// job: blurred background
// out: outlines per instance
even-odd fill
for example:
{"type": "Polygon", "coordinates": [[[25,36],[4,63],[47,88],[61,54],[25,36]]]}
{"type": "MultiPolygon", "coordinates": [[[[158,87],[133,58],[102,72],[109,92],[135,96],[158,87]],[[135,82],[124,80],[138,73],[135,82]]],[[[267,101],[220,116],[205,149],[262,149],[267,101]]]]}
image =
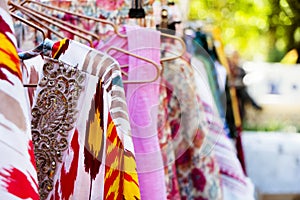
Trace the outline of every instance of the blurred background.
{"type": "Polygon", "coordinates": [[[243,144],[246,160],[247,173],[255,185],[257,192],[257,199],[279,200],[300,199],[300,90],[300,67],[299,63],[300,37],[300,0],[245,0],[241,1],[227,0],[189,0],[184,3],[180,1],[187,20],[205,24],[211,24],[218,27],[225,47],[226,54],[230,58],[232,52],[237,51],[240,56],[240,64],[246,73],[243,80],[249,94],[263,110],[256,110],[251,104],[246,106],[243,124],[243,144]]]}
{"type": "Polygon", "coordinates": [[[217,24],[221,30],[223,42],[228,45],[236,49],[241,53],[242,57],[248,60],[274,62],[280,62],[289,50],[295,49],[298,51],[300,47],[300,2],[297,0],[247,0],[239,1],[229,0],[225,1],[217,0],[190,0],[186,16],[188,20],[202,20],[208,23],[217,24]]]}

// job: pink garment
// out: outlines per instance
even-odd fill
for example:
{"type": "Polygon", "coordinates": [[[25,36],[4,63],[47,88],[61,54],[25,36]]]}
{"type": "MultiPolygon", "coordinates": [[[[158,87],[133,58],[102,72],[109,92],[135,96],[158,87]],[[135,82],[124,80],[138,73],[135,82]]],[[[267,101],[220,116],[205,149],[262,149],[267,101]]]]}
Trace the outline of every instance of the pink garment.
{"type": "MultiPolygon", "coordinates": [[[[70,23],[74,25],[76,25],[76,20],[74,16],[70,14],[66,13],[63,17],[62,20],[70,23]]],[[[75,36],[73,33],[66,31],[62,30],[63,34],[64,32],[65,37],[70,39],[74,39],[74,35],[75,36]]]]}
{"type": "MultiPolygon", "coordinates": [[[[154,82],[143,84],[128,84],[127,87],[126,98],[129,110],[129,115],[132,132],[132,136],[136,155],[137,168],[141,194],[141,199],[145,200],[149,199],[154,200],[159,200],[166,199],[166,192],[164,170],[157,132],[157,122],[159,98],[159,84],[160,80],[159,79],[154,82]]],[[[157,31],[136,27],[127,26],[128,45],[128,50],[131,52],[150,59],[158,63],[160,62],[160,33],[157,31]]],[[[129,80],[149,80],[156,76],[157,72],[154,66],[134,57],[129,57],[129,80]]]]}
{"type": "Polygon", "coordinates": [[[97,0],[96,3],[96,4],[98,7],[108,11],[112,11],[120,9],[124,4],[124,0],[97,0]]]}
{"type": "MultiPolygon", "coordinates": [[[[95,41],[94,44],[94,48],[100,51],[105,52],[106,52],[115,59],[117,60],[120,66],[125,65],[129,63],[128,59],[128,55],[124,54],[124,53],[113,50],[108,52],[106,51],[111,47],[115,47],[120,48],[126,50],[128,50],[128,38],[122,38],[115,34],[114,34],[106,41],[95,41]]],[[[125,35],[126,33],[126,27],[124,26],[122,27],[120,27],[119,31],[120,33],[125,35]]],[[[124,68],[121,70],[127,72],[128,70],[128,68],[124,68]]],[[[123,80],[127,80],[127,77],[125,76],[122,77],[123,80]]],[[[126,89],[126,85],[124,85],[125,90],[126,89]]]]}
{"type": "MultiPolygon", "coordinates": [[[[155,82],[150,84],[129,84],[123,85],[126,91],[129,108],[129,112],[133,138],[135,149],[141,194],[142,199],[166,199],[166,194],[164,174],[164,169],[157,133],[157,107],[159,103],[159,79],[155,82]],[[152,94],[150,99],[147,94],[152,94]],[[138,101],[138,105],[135,101],[138,101]]],[[[95,45],[96,50],[106,51],[111,47],[117,47],[148,58],[159,63],[160,61],[160,34],[156,31],[150,31],[147,29],[143,29],[136,27],[124,26],[119,30],[123,34],[127,34],[128,38],[122,38],[116,35],[112,36],[108,41],[104,41],[95,45]],[[143,40],[147,37],[147,41],[143,40]],[[144,46],[145,50],[141,50],[144,46]]],[[[113,50],[107,53],[116,59],[121,66],[124,65],[129,64],[129,80],[149,80],[156,76],[156,70],[153,66],[133,57],[129,57],[128,55],[113,50]]],[[[123,71],[128,71],[128,69],[123,69],[123,71]]],[[[127,79],[125,76],[123,79],[127,79]]]]}

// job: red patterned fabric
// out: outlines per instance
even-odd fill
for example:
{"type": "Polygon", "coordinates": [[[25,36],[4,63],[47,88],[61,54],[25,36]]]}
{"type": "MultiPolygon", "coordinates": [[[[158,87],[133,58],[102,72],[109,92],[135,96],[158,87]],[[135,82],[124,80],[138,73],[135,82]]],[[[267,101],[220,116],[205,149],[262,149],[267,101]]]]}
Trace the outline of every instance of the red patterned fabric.
{"type": "Polygon", "coordinates": [[[0,97],[1,101],[0,106],[0,150],[1,154],[0,163],[0,198],[5,200],[16,199],[30,199],[39,200],[37,178],[33,148],[31,137],[29,113],[26,96],[23,88],[22,77],[19,59],[17,53],[12,21],[7,12],[0,8],[0,91],[0,97]]]}
{"type": "Polygon", "coordinates": [[[121,76],[121,72],[117,63],[109,56],[72,40],[65,39],[56,43],[46,39],[43,49],[48,49],[43,58],[42,71],[32,112],[32,125],[37,163],[39,183],[40,187],[39,192],[41,199],[51,199],[55,200],[66,199],[140,199],[140,194],[133,146],[128,118],[126,101],[121,76]],[[46,56],[51,56],[51,59],[46,56]]]}
{"type": "Polygon", "coordinates": [[[168,89],[173,91],[168,93],[170,99],[167,106],[168,108],[168,119],[171,130],[171,140],[173,144],[173,150],[175,154],[176,173],[180,189],[180,193],[181,199],[203,199],[218,200],[222,199],[222,194],[219,169],[213,150],[207,151],[206,149],[211,146],[207,137],[210,137],[205,115],[198,92],[194,83],[194,72],[186,61],[179,59],[165,63],[164,66],[163,76],[169,84],[168,89]]]}
{"type": "Polygon", "coordinates": [[[165,178],[167,197],[168,200],[172,200],[181,199],[179,186],[175,162],[175,154],[174,147],[172,142],[172,138],[171,125],[168,119],[169,112],[168,110],[168,106],[170,102],[173,90],[171,85],[169,84],[162,78],[159,90],[160,97],[159,95],[160,100],[158,112],[158,136],[160,144],[164,166],[165,178]]]}

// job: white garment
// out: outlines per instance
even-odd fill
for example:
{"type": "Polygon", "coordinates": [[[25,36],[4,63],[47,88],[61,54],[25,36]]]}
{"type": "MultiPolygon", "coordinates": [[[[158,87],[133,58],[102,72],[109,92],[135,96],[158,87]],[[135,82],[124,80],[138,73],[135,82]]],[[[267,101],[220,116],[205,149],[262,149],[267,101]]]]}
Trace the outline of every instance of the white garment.
{"type": "MultiPolygon", "coordinates": [[[[216,158],[220,167],[222,188],[224,195],[224,200],[254,200],[254,187],[251,181],[245,175],[236,154],[236,150],[230,140],[226,135],[224,131],[223,123],[220,117],[217,113],[217,108],[214,102],[214,99],[210,90],[208,81],[207,77],[207,73],[205,69],[202,61],[192,56],[191,62],[193,67],[195,71],[195,80],[197,87],[198,91],[206,109],[207,113],[206,113],[210,128],[211,132],[207,138],[215,145],[211,147],[215,152],[216,158]]],[[[221,83],[224,85],[224,82],[221,83]]]]}

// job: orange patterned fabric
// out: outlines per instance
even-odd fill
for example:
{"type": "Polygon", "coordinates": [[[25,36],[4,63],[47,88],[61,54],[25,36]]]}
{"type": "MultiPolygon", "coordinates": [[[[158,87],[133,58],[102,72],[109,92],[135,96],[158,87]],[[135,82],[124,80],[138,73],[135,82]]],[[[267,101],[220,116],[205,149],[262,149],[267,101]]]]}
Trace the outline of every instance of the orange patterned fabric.
{"type": "MultiPolygon", "coordinates": [[[[50,53],[52,58],[58,59],[60,64],[58,68],[48,67],[44,65],[44,75],[40,78],[40,82],[43,82],[45,75],[48,82],[51,78],[59,77],[53,82],[56,86],[37,89],[37,94],[41,93],[45,94],[46,91],[54,89],[53,97],[60,94],[60,90],[65,88],[64,95],[71,92],[76,96],[63,98],[61,99],[68,99],[68,113],[73,112],[72,116],[65,118],[70,121],[69,130],[66,129],[59,137],[63,136],[66,142],[66,149],[60,152],[61,156],[61,161],[56,161],[56,169],[50,178],[54,181],[51,185],[51,190],[45,199],[90,199],[103,200],[140,199],[140,192],[135,158],[125,97],[120,68],[114,59],[107,55],[72,40],[66,39],[55,43],[48,40],[43,43],[47,45],[42,49],[52,49],[46,53],[50,53]],[[75,81],[66,81],[72,73],[75,81]],[[73,84],[81,80],[79,85],[73,84]],[[66,63],[70,64],[70,67],[66,67],[66,63]],[[47,70],[54,71],[48,74],[47,70]],[[79,76],[84,76],[83,80],[79,76]]],[[[57,109],[52,109],[53,115],[48,116],[61,115],[57,109]]],[[[61,101],[59,100],[54,102],[58,106],[61,101]]],[[[39,191],[45,194],[45,189],[39,191]]],[[[50,55],[44,53],[45,58],[50,55]]]]}
{"type": "Polygon", "coordinates": [[[104,193],[105,195],[103,199],[107,200],[111,199],[112,200],[122,199],[123,189],[122,184],[123,186],[122,173],[122,162],[124,154],[123,150],[123,146],[120,139],[117,136],[116,128],[109,114],[108,119],[107,137],[106,148],[106,159],[105,172],[104,193]]]}
{"type": "Polygon", "coordinates": [[[138,177],[136,171],[136,164],[134,156],[131,152],[124,149],[122,142],[118,137],[115,125],[109,113],[108,120],[107,136],[106,153],[106,158],[105,181],[105,186],[104,190],[105,198],[103,198],[108,200],[113,199],[128,199],[126,200],[135,199],[140,199],[139,190],[138,177]]]}
{"type": "Polygon", "coordinates": [[[64,39],[55,43],[54,44],[52,48],[52,57],[56,59],[58,59],[60,55],[64,53],[68,47],[69,41],[68,39],[64,39]]]}
{"type": "Polygon", "coordinates": [[[0,97],[1,101],[0,106],[0,150],[1,154],[0,159],[0,195],[1,199],[30,199],[37,200],[39,199],[37,182],[37,175],[35,167],[35,161],[33,153],[33,148],[30,131],[29,112],[26,102],[26,98],[22,82],[22,78],[19,59],[17,54],[12,21],[7,12],[0,8],[0,97]]]}
{"type": "Polygon", "coordinates": [[[7,33],[12,34],[12,31],[1,16],[0,17],[0,42],[1,40],[0,50],[1,54],[0,55],[0,79],[5,80],[13,84],[8,78],[4,71],[5,70],[9,71],[12,74],[16,76],[21,80],[22,80],[19,58],[18,57],[15,45],[13,43],[9,37],[7,33]]]}

